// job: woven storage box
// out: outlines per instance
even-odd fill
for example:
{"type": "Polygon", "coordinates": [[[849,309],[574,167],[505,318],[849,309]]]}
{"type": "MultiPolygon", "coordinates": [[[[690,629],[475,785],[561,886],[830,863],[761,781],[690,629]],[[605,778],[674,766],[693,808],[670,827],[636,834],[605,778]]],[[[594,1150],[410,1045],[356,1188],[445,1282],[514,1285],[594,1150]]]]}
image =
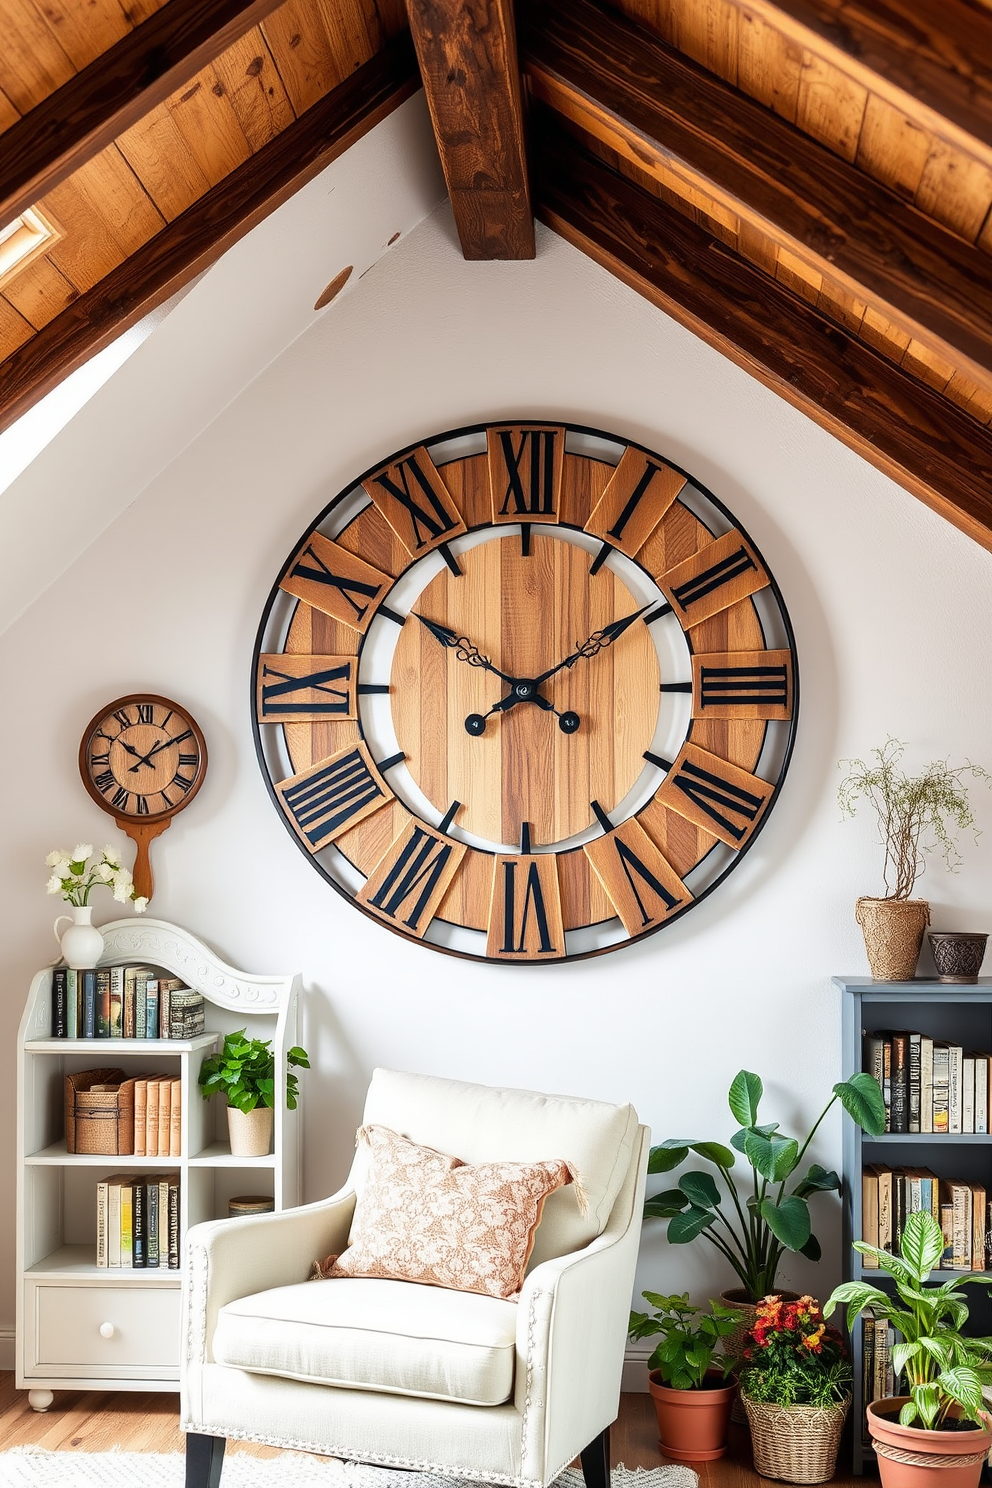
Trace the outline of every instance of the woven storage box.
{"type": "Polygon", "coordinates": [[[761,1476],[799,1484],[824,1483],[834,1476],[841,1433],[851,1401],[851,1396],[834,1406],[821,1407],[801,1406],[786,1407],[752,1401],[741,1393],[751,1433],[755,1469],[761,1476]]]}
{"type": "Polygon", "coordinates": [[[65,1079],[65,1115],[66,1149],[68,1153],[114,1156],[134,1154],[134,1078],[126,1079],[124,1069],[114,1067],[88,1070],[67,1075],[65,1079]],[[93,1090],[95,1086],[111,1087],[93,1090]]]}

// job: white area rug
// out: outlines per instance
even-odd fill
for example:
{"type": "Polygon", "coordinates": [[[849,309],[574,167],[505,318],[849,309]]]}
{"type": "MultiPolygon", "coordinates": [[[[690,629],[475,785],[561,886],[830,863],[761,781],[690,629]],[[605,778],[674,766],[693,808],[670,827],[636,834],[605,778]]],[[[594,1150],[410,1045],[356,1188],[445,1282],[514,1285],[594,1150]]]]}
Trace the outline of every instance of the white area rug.
{"type": "MultiPolygon", "coordinates": [[[[4,1488],[184,1488],[184,1460],[180,1454],[91,1453],[22,1447],[0,1454],[0,1485],[4,1488]]],[[[287,1452],[273,1459],[258,1459],[232,1449],[226,1454],[220,1488],[479,1488],[478,1484],[421,1473],[390,1470],[287,1452]]],[[[688,1467],[669,1465],[647,1470],[629,1470],[621,1465],[612,1470],[612,1488],[697,1488],[698,1475],[688,1467]]],[[[584,1488],[584,1479],[577,1469],[566,1469],[554,1488],[584,1488]]]]}

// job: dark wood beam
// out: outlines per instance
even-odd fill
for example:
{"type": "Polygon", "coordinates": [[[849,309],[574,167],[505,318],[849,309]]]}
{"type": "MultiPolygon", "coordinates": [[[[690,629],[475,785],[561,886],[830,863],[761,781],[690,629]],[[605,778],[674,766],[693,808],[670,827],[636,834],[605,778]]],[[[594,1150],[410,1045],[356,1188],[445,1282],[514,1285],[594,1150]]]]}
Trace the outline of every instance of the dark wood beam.
{"type": "Polygon", "coordinates": [[[535,242],[527,166],[521,91],[515,34],[512,0],[407,0],[409,17],[448,190],[464,257],[469,260],[534,258],[535,242]]]}
{"type": "Polygon", "coordinates": [[[972,136],[992,145],[992,16],[982,0],[775,0],[776,8],[845,54],[854,63],[919,101],[972,136]]]}
{"type": "Polygon", "coordinates": [[[992,549],[992,432],[856,339],[702,229],[586,152],[546,109],[532,114],[532,157],[538,215],[557,232],[785,398],[988,549],[992,549]]]}
{"type": "Polygon", "coordinates": [[[194,75],[274,9],[281,0],[170,0],[6,131],[0,148],[0,228],[24,211],[194,75]]]}
{"type": "Polygon", "coordinates": [[[0,429],[8,425],[68,374],[220,257],[222,253],[420,88],[413,48],[406,34],[392,42],[172,222],[0,364],[0,429]]]}
{"type": "Polygon", "coordinates": [[[992,367],[992,259],[919,212],[893,192],[630,21],[585,0],[549,0],[531,9],[521,35],[523,67],[533,93],[643,170],[660,175],[673,170],[690,186],[699,187],[775,242],[786,247],[869,303],[966,372],[987,380],[992,367]]]}

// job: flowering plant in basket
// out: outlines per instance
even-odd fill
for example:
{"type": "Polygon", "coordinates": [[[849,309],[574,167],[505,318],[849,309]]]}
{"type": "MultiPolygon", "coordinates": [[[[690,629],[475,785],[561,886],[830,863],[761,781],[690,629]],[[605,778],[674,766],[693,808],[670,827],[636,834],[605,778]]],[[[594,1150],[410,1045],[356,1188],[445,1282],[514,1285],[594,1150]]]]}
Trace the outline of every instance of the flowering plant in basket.
{"type": "Polygon", "coordinates": [[[806,1294],[794,1302],[784,1302],[777,1296],[769,1295],[757,1306],[755,1321],[746,1334],[739,1366],[739,1378],[742,1390],[753,1401],[784,1406],[831,1406],[843,1401],[851,1388],[852,1369],[839,1331],[826,1325],[818,1302],[806,1294]]]}

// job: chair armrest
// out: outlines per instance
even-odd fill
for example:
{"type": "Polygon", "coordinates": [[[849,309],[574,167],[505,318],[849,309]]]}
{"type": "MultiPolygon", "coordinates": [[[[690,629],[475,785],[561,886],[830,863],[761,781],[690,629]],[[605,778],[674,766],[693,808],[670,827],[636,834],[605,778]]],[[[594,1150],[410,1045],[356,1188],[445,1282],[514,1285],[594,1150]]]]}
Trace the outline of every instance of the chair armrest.
{"type": "Polygon", "coordinates": [[[522,1417],[523,1458],[543,1463],[547,1482],[616,1418],[639,1240],[650,1133],[640,1127],[640,1144],[605,1230],[583,1249],[543,1262],[527,1276],[519,1298],[515,1403],[522,1417]]]}
{"type": "Polygon", "coordinates": [[[211,1358],[210,1345],[219,1309],[230,1301],[275,1287],[306,1281],[314,1261],[345,1248],[356,1198],[354,1190],[347,1188],[320,1202],[276,1213],[200,1223],[187,1232],[184,1268],[184,1333],[188,1347],[188,1358],[206,1362],[211,1358]]]}

